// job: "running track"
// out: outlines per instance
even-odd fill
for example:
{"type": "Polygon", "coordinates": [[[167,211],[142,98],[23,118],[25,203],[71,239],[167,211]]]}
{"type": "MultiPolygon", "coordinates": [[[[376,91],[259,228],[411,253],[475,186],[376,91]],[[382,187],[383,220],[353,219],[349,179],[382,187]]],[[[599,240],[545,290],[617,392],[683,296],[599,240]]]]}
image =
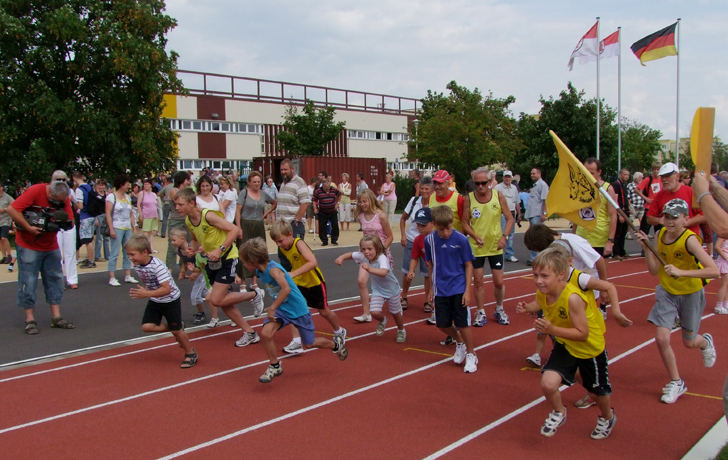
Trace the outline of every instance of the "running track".
{"type": "MultiPolygon", "coordinates": [[[[721,391],[728,367],[727,318],[711,314],[718,282],[710,283],[701,331],[714,334],[719,359],[713,369],[704,369],[699,351],[683,349],[678,333],[673,335],[673,345],[688,392],[673,406],[658,401],[668,379],[653,341],[654,328],[645,320],[653,302],[657,279],[647,273],[643,259],[609,263],[610,281],[616,284],[624,311],[636,324],[624,330],[609,318],[607,336],[614,406],[619,420],[609,439],[597,442],[589,438],[599,412],[595,407],[581,411],[572,406],[585,392],[577,385],[562,391],[569,418],[551,440],[539,435],[540,426],[550,410],[539,388],[539,372],[526,366],[525,357],[533,353],[535,338],[530,317],[514,315],[515,302],[532,298],[535,288],[528,272],[506,274],[506,309],[511,316],[511,326],[500,326],[490,320],[484,328],[473,328],[480,366],[475,374],[466,374],[450,361],[454,348],[438,345],[443,336],[435,327],[425,325],[421,293],[410,293],[410,308],[404,313],[408,336],[406,344],[395,344],[395,329],[390,327],[382,338],[374,336],[374,324],[356,324],[350,319],[360,311],[355,300],[333,305],[348,333],[349,358],[342,363],[330,351],[316,350],[282,360],[284,374],[267,385],[257,381],[268,365],[260,344],[241,349],[232,346],[240,331],[226,327],[190,333],[201,360],[190,370],[178,369],[182,354],[171,337],[0,372],[0,440],[4,458],[143,459],[168,458],[250,458],[265,455],[274,458],[392,458],[403,459],[446,458],[637,458],[680,459],[722,415],[721,391]]],[[[331,333],[328,324],[316,314],[313,319],[320,334],[331,333]]],[[[279,349],[291,339],[285,330],[276,336],[279,349]]],[[[260,328],[261,318],[251,323],[260,328]]],[[[492,303],[486,310],[492,316],[492,303]]]]}

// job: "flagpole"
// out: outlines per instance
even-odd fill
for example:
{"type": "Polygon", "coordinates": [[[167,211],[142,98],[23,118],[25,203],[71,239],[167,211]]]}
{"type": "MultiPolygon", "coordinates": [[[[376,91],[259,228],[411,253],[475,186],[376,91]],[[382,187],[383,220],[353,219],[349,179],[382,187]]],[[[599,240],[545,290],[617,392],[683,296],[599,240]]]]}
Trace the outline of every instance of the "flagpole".
{"type": "Polygon", "coordinates": [[[676,70],[677,68],[676,77],[676,162],[675,162],[679,170],[679,150],[680,146],[679,129],[679,84],[680,68],[679,64],[680,60],[680,38],[679,25],[682,18],[677,18],[677,25],[676,30],[678,33],[678,40],[677,59],[676,70]]]}
{"type": "Polygon", "coordinates": [[[618,27],[618,45],[619,49],[618,60],[618,174],[621,173],[622,166],[621,165],[621,140],[622,136],[621,125],[621,27],[618,27]]]}
{"type": "Polygon", "coordinates": [[[597,62],[596,66],[597,78],[596,92],[597,102],[596,133],[596,157],[599,161],[600,157],[600,58],[600,52],[599,27],[600,17],[597,17],[597,41],[597,62]]]}

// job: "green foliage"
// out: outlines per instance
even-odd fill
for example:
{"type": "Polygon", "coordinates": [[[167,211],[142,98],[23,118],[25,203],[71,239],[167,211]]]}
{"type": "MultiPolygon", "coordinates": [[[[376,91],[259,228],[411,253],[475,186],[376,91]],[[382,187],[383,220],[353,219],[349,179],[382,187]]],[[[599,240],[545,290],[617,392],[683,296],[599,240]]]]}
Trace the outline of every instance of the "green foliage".
{"type": "Polygon", "coordinates": [[[659,139],[663,136],[660,131],[654,130],[643,124],[635,120],[624,119],[622,123],[622,167],[629,169],[631,173],[638,171],[649,171],[655,159],[655,155],[660,149],[659,139]]]}
{"type": "Polygon", "coordinates": [[[0,150],[0,170],[12,183],[48,181],[54,169],[78,170],[107,178],[125,170],[136,176],[174,168],[176,135],[160,120],[165,91],[183,92],[182,83],[176,77],[177,53],[165,51],[166,35],[177,23],[164,13],[164,0],[24,0],[0,0],[0,150]]]}
{"type": "Polygon", "coordinates": [[[395,189],[397,197],[397,201],[396,210],[401,212],[405,207],[411,198],[410,191],[415,182],[415,179],[406,176],[394,175],[392,181],[395,183],[396,187],[395,189]]]}
{"type": "Polygon", "coordinates": [[[719,171],[728,170],[728,145],[722,142],[716,137],[713,142],[713,162],[718,164],[719,171]]]}
{"type": "Polygon", "coordinates": [[[516,122],[508,107],[516,101],[512,95],[504,99],[494,98],[491,93],[484,97],[477,88],[472,91],[452,81],[447,86],[449,94],[428,92],[427,97],[422,100],[422,109],[417,122],[408,126],[410,135],[408,160],[413,161],[418,160],[425,165],[448,170],[455,178],[457,184],[464,184],[470,177],[470,172],[480,166],[504,162],[523,147],[518,135],[516,122]]]}
{"type": "Polygon", "coordinates": [[[279,148],[287,151],[293,155],[306,155],[321,156],[325,154],[325,147],[327,143],[337,139],[340,133],[345,128],[345,122],[334,123],[335,109],[331,107],[317,108],[311,100],[307,100],[299,115],[297,106],[291,105],[286,108],[283,126],[286,130],[279,132],[276,136],[279,148]]]}

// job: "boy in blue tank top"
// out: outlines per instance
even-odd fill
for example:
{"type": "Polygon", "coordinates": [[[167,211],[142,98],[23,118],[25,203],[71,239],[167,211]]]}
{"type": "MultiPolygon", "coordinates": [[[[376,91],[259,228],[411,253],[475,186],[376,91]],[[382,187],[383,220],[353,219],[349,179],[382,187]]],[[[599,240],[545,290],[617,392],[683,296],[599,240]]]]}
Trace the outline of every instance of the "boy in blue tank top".
{"type": "Polygon", "coordinates": [[[269,259],[267,245],[261,238],[254,238],[245,242],[240,249],[240,259],[247,269],[251,271],[255,270],[273,302],[269,308],[260,335],[270,362],[268,369],[258,380],[263,383],[269,383],[274,378],[282,374],[282,368],[277,356],[276,349],[273,337],[278,330],[290,324],[296,328],[300,335],[304,349],[315,348],[331,349],[342,360],[347,359],[348,353],[342,336],[336,334],[333,341],[322,337],[315,337],[314,325],[305,299],[289,274],[280,264],[269,259]]]}

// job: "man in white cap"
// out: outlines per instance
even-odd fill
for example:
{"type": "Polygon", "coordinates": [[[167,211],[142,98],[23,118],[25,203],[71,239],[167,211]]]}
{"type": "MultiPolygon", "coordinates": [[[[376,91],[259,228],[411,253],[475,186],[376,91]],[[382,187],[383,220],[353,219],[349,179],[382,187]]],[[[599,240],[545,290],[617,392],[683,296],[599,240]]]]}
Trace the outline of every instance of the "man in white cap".
{"type": "Polygon", "coordinates": [[[647,223],[651,225],[661,225],[662,221],[661,212],[666,203],[674,199],[681,199],[688,203],[689,209],[688,219],[684,226],[698,235],[700,234],[699,225],[705,221],[705,217],[701,211],[692,207],[693,197],[693,191],[691,187],[686,185],[682,185],[679,179],[679,169],[674,163],[668,162],[661,167],[658,173],[662,186],[662,190],[655,194],[653,201],[647,213],[647,223]]]}
{"type": "MultiPolygon", "coordinates": [[[[520,219],[520,205],[519,191],[513,182],[513,173],[509,170],[503,171],[503,181],[493,188],[506,198],[509,210],[514,219],[514,223],[520,219]]],[[[513,225],[510,232],[507,236],[507,240],[505,250],[505,260],[509,262],[517,262],[518,260],[515,256],[513,248],[513,236],[515,232],[515,225],[513,225]]],[[[506,225],[506,221],[505,217],[501,217],[501,225],[502,231],[505,231],[506,225]]]]}

